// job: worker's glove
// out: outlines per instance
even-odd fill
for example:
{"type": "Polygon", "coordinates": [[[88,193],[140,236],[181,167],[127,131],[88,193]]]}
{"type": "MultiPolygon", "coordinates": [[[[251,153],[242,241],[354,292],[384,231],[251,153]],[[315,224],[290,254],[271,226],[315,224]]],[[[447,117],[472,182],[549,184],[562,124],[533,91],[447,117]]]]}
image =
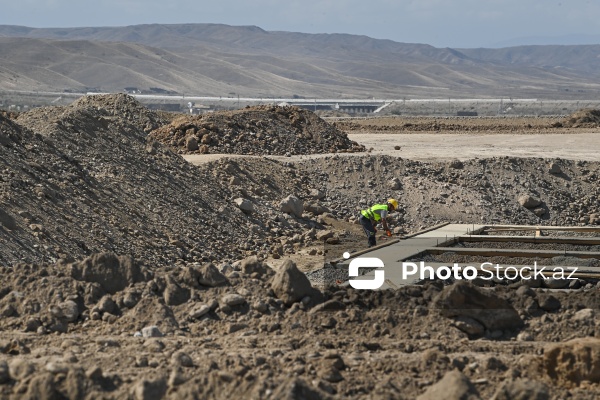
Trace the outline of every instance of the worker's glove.
{"type": "Polygon", "coordinates": [[[386,233],[388,237],[391,237],[392,235],[391,231],[389,230],[387,230],[386,233]]]}

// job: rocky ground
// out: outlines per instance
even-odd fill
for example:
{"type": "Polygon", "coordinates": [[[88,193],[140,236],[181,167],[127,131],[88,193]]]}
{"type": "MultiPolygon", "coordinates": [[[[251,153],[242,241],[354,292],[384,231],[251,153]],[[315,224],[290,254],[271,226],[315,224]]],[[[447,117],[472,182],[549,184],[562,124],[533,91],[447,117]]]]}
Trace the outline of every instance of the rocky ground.
{"type": "MultiPolygon", "coordinates": [[[[596,398],[600,392],[600,342],[594,337],[600,327],[598,288],[594,280],[580,280],[578,288],[564,293],[511,281],[485,288],[461,284],[445,286],[440,282],[383,292],[358,291],[337,285],[314,288],[303,272],[322,268],[326,250],[353,251],[363,248],[365,240],[355,217],[360,208],[389,197],[400,199],[400,210],[389,219],[396,237],[444,222],[573,225],[598,225],[600,162],[503,157],[459,161],[427,162],[368,154],[345,154],[364,149],[348,140],[344,133],[364,129],[344,121],[331,125],[309,112],[289,107],[262,107],[201,117],[172,118],[149,111],[127,95],[89,96],[68,106],[35,109],[27,113],[0,116],[0,397],[7,398],[405,398],[437,399],[442,398],[596,398]],[[263,157],[224,157],[194,167],[178,154],[199,151],[204,144],[210,153],[281,154],[334,153],[317,158],[279,160],[263,157]]],[[[565,120],[535,119],[509,122],[526,129],[568,129],[565,120]]],[[[464,118],[440,124],[459,133],[464,118]]],[[[379,123],[368,119],[368,130],[379,123]]],[[[399,123],[384,125],[392,132],[399,123]]]]}

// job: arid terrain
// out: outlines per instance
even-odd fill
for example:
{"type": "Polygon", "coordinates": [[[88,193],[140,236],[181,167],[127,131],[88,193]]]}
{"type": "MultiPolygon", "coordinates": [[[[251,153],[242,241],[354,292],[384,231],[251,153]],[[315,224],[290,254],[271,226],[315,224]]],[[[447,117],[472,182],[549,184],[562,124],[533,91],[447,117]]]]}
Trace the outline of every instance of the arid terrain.
{"type": "Polygon", "coordinates": [[[0,103],[4,98],[13,101],[24,93],[53,93],[52,102],[69,93],[109,93],[125,91],[129,93],[273,98],[312,98],[457,99],[488,98],[597,100],[600,87],[598,45],[520,46],[492,49],[437,48],[426,44],[398,42],[359,35],[339,34],[313,34],[279,31],[267,31],[257,26],[240,26],[200,23],[196,24],[149,24],[118,27],[37,28],[0,24],[0,103]],[[81,70],[73,65],[86,66],[81,70]]]}
{"type": "Polygon", "coordinates": [[[394,196],[401,204],[388,220],[396,239],[444,222],[566,226],[597,226],[600,222],[600,124],[595,110],[585,110],[564,118],[322,118],[296,107],[262,106],[192,117],[150,111],[132,98],[122,95],[86,96],[69,105],[37,108],[25,113],[0,113],[0,399],[128,398],[385,399],[594,399],[600,397],[600,292],[597,278],[581,278],[569,289],[556,291],[539,282],[497,281],[483,288],[470,283],[446,284],[436,281],[385,291],[354,290],[340,282],[316,282],[303,273],[323,269],[326,247],[353,252],[364,248],[367,241],[355,218],[360,209],[394,196]],[[537,208],[522,206],[522,196],[539,201],[537,208]]]}

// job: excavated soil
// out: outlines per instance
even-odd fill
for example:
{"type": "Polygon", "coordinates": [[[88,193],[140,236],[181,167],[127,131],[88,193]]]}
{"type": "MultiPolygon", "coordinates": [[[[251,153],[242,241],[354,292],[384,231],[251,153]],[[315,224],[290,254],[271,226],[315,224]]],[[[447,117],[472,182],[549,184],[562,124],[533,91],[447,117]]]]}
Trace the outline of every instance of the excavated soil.
{"type": "Polygon", "coordinates": [[[179,153],[190,154],[225,153],[229,154],[262,155],[287,155],[365,151],[364,147],[348,139],[346,135],[311,112],[294,106],[282,106],[260,105],[229,112],[210,113],[198,116],[187,116],[174,119],[171,123],[152,132],[149,136],[171,147],[179,153]]]}
{"type": "MultiPolygon", "coordinates": [[[[258,398],[283,399],[350,398],[553,398],[597,398],[600,393],[599,289],[594,279],[579,279],[577,289],[559,292],[518,282],[498,282],[490,287],[435,282],[388,291],[355,290],[339,285],[314,288],[301,272],[321,269],[328,250],[341,253],[363,248],[366,241],[355,217],[361,208],[390,197],[398,198],[401,207],[388,218],[395,235],[410,233],[442,222],[569,225],[598,224],[600,162],[582,160],[502,157],[444,161],[416,161],[388,155],[346,154],[363,148],[347,138],[347,122],[336,122],[336,128],[307,111],[286,107],[263,107],[198,117],[167,118],[146,109],[127,95],[87,96],[68,106],[35,109],[27,113],[0,116],[0,398],[258,398]],[[210,153],[243,153],[255,157],[221,157],[195,166],[179,154],[199,151],[204,144],[210,153]],[[320,157],[272,159],[260,155],[325,153],[320,157]],[[189,150],[195,139],[199,150],[189,150]]],[[[465,119],[455,119],[443,125],[458,132],[465,119]]],[[[557,121],[539,119],[550,126],[557,121]]]]}

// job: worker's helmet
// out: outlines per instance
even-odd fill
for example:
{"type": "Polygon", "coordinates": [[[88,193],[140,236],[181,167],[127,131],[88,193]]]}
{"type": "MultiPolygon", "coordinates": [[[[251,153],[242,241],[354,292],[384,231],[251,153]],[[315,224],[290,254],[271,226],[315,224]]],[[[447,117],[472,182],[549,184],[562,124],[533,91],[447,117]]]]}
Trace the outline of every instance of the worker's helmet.
{"type": "Polygon", "coordinates": [[[388,199],[387,203],[392,205],[395,211],[398,207],[398,203],[396,199],[391,198],[389,199],[388,199]]]}

